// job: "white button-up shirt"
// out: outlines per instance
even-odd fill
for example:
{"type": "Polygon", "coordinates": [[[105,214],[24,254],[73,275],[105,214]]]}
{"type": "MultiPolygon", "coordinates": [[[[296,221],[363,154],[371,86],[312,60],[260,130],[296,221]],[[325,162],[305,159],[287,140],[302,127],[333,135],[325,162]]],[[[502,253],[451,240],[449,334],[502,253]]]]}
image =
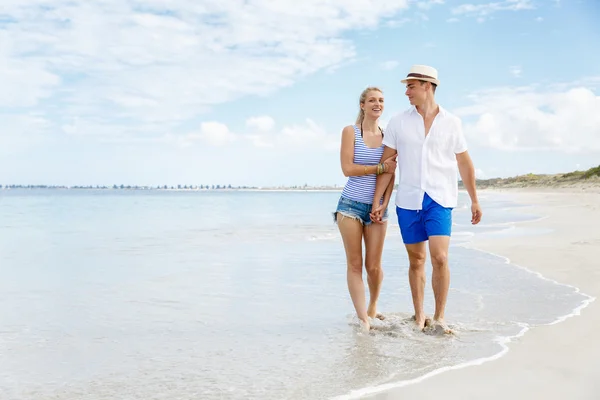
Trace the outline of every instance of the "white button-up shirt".
{"type": "Polygon", "coordinates": [[[458,172],[456,154],[461,153],[467,150],[467,145],[462,130],[462,124],[460,119],[440,106],[439,111],[432,124],[429,133],[425,137],[425,129],[424,120],[414,106],[406,111],[395,115],[388,124],[384,134],[383,144],[397,151],[398,177],[398,186],[395,202],[398,207],[413,210],[421,210],[425,192],[436,202],[444,207],[456,208],[458,195],[458,172]]]}

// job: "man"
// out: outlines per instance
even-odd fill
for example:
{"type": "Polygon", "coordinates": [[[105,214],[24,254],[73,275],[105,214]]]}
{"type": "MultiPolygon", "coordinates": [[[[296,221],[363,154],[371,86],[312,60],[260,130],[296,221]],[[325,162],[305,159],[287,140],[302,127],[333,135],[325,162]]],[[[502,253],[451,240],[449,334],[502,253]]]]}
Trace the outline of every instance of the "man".
{"type": "MultiPolygon", "coordinates": [[[[383,141],[384,147],[382,161],[398,153],[397,161],[399,182],[395,202],[400,231],[409,257],[409,279],[415,313],[415,321],[418,328],[423,331],[429,320],[423,310],[425,282],[426,241],[429,241],[429,250],[432,266],[432,284],[435,300],[435,310],[432,329],[440,327],[446,333],[451,333],[444,320],[444,314],[449,286],[448,252],[451,233],[452,211],[457,205],[458,189],[457,168],[471,201],[472,224],[479,224],[482,214],[476,192],[474,166],[467,150],[467,146],[462,130],[461,120],[437,104],[435,100],[435,93],[439,83],[437,70],[431,66],[414,65],[402,83],[406,84],[406,94],[412,107],[406,111],[395,115],[388,124],[383,141]]],[[[391,178],[392,174],[380,174],[377,179],[371,217],[378,222],[384,209],[379,202],[391,178]]]]}

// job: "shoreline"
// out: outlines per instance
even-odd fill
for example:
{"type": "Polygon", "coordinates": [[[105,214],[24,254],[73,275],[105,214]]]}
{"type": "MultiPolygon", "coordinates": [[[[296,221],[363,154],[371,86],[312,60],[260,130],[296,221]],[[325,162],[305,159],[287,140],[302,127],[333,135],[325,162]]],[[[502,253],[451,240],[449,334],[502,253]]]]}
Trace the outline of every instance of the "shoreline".
{"type": "Polygon", "coordinates": [[[435,370],[417,378],[358,390],[335,398],[383,400],[404,398],[435,399],[442,397],[449,399],[475,399],[536,398],[559,399],[568,398],[587,399],[597,398],[596,391],[600,390],[600,384],[596,383],[600,373],[600,350],[591,350],[594,336],[588,327],[595,325],[580,317],[584,314],[600,324],[600,309],[595,301],[600,294],[600,269],[595,256],[600,253],[600,233],[593,221],[600,221],[600,188],[537,188],[483,189],[478,192],[485,195],[497,193],[509,194],[516,203],[525,205],[524,210],[533,208],[540,217],[534,220],[514,223],[515,228],[524,226],[551,229],[552,233],[537,233],[528,237],[484,238],[475,237],[463,247],[494,255],[504,259],[513,266],[523,269],[553,283],[569,287],[587,298],[568,314],[560,316],[550,323],[526,326],[516,335],[500,338],[502,349],[494,355],[435,370]],[[587,268],[585,272],[576,269],[574,275],[565,267],[564,258],[568,258],[578,245],[585,246],[586,242],[592,245],[579,252],[587,268]],[[572,352],[585,354],[586,363],[576,362],[572,352]],[[565,352],[554,358],[557,342],[565,352]],[[583,210],[590,210],[595,217],[590,218],[583,210]],[[574,221],[582,224],[578,229],[574,229],[574,221]],[[582,336],[588,340],[578,340],[575,336],[582,336]],[[543,251],[533,251],[536,247],[543,251]],[[578,379],[568,379],[576,375],[578,379]]]}

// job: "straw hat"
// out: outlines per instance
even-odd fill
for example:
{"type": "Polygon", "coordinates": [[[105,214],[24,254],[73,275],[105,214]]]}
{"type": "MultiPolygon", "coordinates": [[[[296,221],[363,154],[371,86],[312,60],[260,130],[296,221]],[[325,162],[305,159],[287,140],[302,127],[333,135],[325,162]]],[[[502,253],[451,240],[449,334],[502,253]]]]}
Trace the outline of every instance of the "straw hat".
{"type": "Polygon", "coordinates": [[[434,68],[429,66],[423,65],[413,65],[410,70],[406,78],[401,81],[403,83],[407,83],[407,81],[412,79],[417,80],[430,82],[435,84],[439,86],[440,83],[438,79],[438,71],[434,68]]]}

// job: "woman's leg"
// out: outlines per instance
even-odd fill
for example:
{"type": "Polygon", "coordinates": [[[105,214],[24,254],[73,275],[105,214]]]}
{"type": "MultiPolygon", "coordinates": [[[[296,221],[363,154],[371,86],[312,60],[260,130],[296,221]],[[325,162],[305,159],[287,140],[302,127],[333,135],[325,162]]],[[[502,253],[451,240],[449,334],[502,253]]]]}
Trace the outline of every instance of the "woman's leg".
{"type": "Polygon", "coordinates": [[[370,326],[367,315],[364,284],[362,277],[362,246],[363,226],[357,219],[345,216],[339,213],[337,215],[337,222],[343,241],[346,254],[347,264],[347,283],[350,295],[352,300],[358,317],[364,329],[369,330],[370,326]]]}
{"type": "Polygon", "coordinates": [[[365,265],[367,273],[370,296],[370,301],[367,313],[369,317],[373,318],[377,317],[383,319],[382,315],[377,313],[377,304],[383,279],[383,270],[381,266],[382,254],[387,228],[387,221],[382,224],[372,223],[364,227],[365,245],[366,248],[365,265]]]}

